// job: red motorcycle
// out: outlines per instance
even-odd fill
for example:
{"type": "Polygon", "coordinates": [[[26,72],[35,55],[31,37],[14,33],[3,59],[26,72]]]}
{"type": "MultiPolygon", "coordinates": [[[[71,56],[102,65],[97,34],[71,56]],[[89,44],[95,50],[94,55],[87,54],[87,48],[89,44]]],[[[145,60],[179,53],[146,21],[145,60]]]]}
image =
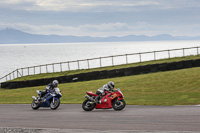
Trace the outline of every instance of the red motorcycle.
{"type": "Polygon", "coordinates": [[[88,98],[83,102],[82,106],[83,110],[88,111],[92,111],[94,108],[99,109],[108,109],[112,108],[117,111],[119,111],[125,108],[126,104],[126,103],[123,98],[124,97],[123,94],[120,89],[116,88],[118,89],[116,89],[112,92],[108,91],[105,91],[105,94],[101,99],[98,104],[96,104],[95,99],[95,97],[99,96],[98,95],[92,92],[85,92],[88,94],[84,96],[86,97],[84,98],[88,98]]]}

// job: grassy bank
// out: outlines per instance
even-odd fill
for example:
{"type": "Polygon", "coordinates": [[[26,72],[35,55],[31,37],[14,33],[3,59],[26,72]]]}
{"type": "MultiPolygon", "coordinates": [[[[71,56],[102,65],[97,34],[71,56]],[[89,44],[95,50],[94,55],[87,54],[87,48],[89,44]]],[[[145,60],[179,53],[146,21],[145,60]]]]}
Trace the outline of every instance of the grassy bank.
{"type": "MultiPolygon", "coordinates": [[[[82,103],[85,98],[84,97],[86,91],[92,91],[96,92],[97,89],[111,80],[115,82],[116,86],[121,89],[124,94],[127,104],[140,105],[189,105],[200,104],[200,68],[198,67],[196,68],[185,69],[179,70],[166,72],[162,72],[132,76],[99,80],[98,80],[61,84],[60,83],[59,87],[62,91],[63,96],[61,99],[61,103],[82,103]]],[[[31,103],[32,101],[31,96],[36,94],[35,90],[43,90],[46,86],[40,86],[38,87],[22,88],[10,90],[0,89],[0,103],[31,103]]]]}
{"type": "Polygon", "coordinates": [[[149,61],[138,63],[129,64],[113,66],[109,67],[106,67],[91,69],[77,70],[61,72],[53,73],[48,73],[33,75],[29,76],[25,76],[12,80],[13,81],[21,81],[37,79],[48,78],[57,77],[61,76],[77,74],[81,73],[85,73],[95,71],[109,70],[116,69],[132,67],[143,65],[153,64],[164,63],[177,61],[188,60],[200,59],[200,56],[198,55],[196,56],[191,56],[181,57],[166,59],[159,60],[153,61],[149,61]]]}

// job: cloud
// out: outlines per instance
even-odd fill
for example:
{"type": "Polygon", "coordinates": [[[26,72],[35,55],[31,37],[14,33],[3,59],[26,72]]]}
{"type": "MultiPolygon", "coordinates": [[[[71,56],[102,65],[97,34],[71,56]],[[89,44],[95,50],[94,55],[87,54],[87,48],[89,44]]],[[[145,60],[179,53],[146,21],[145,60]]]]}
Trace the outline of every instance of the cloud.
{"type": "Polygon", "coordinates": [[[104,23],[97,25],[86,24],[84,25],[79,26],[79,28],[85,31],[99,31],[97,32],[106,31],[117,31],[129,29],[127,28],[129,27],[128,24],[124,23],[117,22],[115,23],[104,23]]]}
{"type": "Polygon", "coordinates": [[[183,8],[181,9],[187,8],[200,7],[200,1],[198,0],[166,0],[168,1],[164,0],[160,0],[159,6],[163,9],[179,9],[183,8]]]}
{"type": "Polygon", "coordinates": [[[27,32],[37,34],[51,34],[64,35],[87,36],[122,36],[134,34],[135,35],[147,35],[151,36],[161,34],[181,35],[198,36],[200,35],[200,28],[199,24],[200,18],[198,13],[200,12],[200,0],[0,0],[0,28],[4,28],[6,27],[16,29],[27,32]]]}
{"type": "Polygon", "coordinates": [[[66,1],[60,0],[0,0],[0,7],[4,7],[12,9],[18,10],[45,11],[59,11],[78,12],[82,12],[80,11],[87,12],[106,12],[127,11],[134,11],[162,9],[180,8],[180,7],[184,8],[187,7],[198,7],[200,6],[200,2],[196,0],[158,0],[113,0],[115,1],[109,0],[64,0],[66,1]],[[141,8],[141,7],[145,7],[146,8],[141,8]]]}

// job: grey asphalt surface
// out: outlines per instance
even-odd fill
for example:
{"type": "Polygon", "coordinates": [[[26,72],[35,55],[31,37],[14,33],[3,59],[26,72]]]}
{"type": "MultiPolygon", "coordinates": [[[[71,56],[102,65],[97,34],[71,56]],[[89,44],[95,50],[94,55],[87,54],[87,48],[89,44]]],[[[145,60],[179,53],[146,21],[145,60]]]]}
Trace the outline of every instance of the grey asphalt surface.
{"type": "Polygon", "coordinates": [[[81,132],[81,133],[90,132],[101,132],[105,133],[110,132],[149,132],[158,132],[163,133],[167,132],[174,133],[181,132],[185,133],[194,132],[200,132],[200,106],[137,106],[127,105],[124,110],[120,111],[115,111],[111,109],[106,110],[98,109],[89,112],[83,111],[80,104],[61,104],[57,110],[52,110],[48,108],[40,108],[37,110],[32,110],[31,105],[29,104],[0,104],[0,133],[12,131],[24,132],[28,130],[31,132],[44,132],[72,132],[76,133],[81,132]]]}

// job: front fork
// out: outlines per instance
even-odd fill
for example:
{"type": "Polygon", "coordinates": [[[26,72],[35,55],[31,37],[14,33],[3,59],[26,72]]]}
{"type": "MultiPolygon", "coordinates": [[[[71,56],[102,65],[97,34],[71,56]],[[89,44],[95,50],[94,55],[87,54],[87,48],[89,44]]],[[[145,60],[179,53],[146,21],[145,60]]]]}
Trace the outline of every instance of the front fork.
{"type": "Polygon", "coordinates": [[[54,105],[55,99],[53,96],[53,101],[52,101],[54,105]]]}
{"type": "Polygon", "coordinates": [[[120,102],[123,98],[122,97],[118,97],[116,100],[116,104],[120,104],[120,102]]]}

